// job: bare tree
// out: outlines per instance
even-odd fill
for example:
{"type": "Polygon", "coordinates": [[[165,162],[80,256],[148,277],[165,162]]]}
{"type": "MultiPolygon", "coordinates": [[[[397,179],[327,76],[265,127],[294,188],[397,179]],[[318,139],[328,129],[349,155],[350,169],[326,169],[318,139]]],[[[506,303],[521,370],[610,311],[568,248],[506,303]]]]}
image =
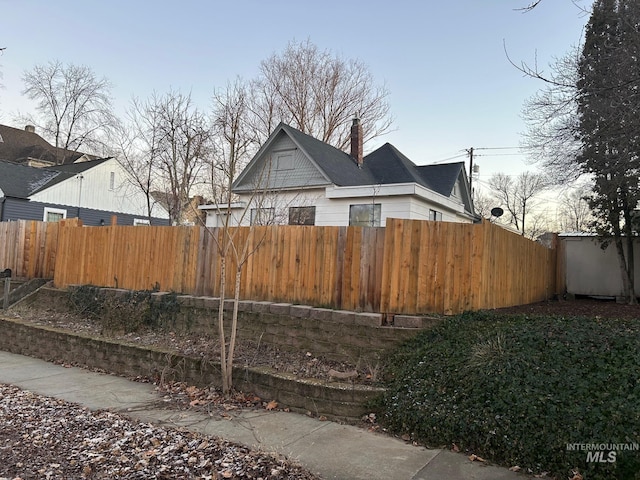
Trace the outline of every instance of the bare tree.
{"type": "Polygon", "coordinates": [[[250,121],[251,109],[248,85],[239,78],[232,83],[228,83],[226,88],[214,92],[212,99],[212,137],[214,148],[209,167],[209,178],[212,189],[211,193],[215,201],[224,203],[232,198],[229,179],[233,182],[240,171],[248,162],[253,154],[258,150],[259,146],[257,135],[250,121]]]}
{"type": "Polygon", "coordinates": [[[496,206],[495,201],[484,192],[484,191],[477,187],[474,187],[472,194],[473,196],[473,202],[475,213],[480,216],[487,219],[491,217],[491,210],[496,206]]]}
{"type": "Polygon", "coordinates": [[[592,193],[590,186],[585,182],[566,190],[560,195],[559,221],[560,227],[563,231],[570,232],[591,232],[594,219],[589,204],[589,199],[592,193]]]}
{"type": "MultiPolygon", "coordinates": [[[[0,50],[0,54],[4,54],[4,50],[6,50],[6,47],[1,47],[0,50]]],[[[0,73],[0,79],[2,79],[3,75],[1,70],[0,73]]],[[[4,88],[3,84],[1,82],[0,85],[0,89],[4,88]]]]}
{"type": "Polygon", "coordinates": [[[211,132],[208,120],[204,114],[194,106],[191,96],[174,91],[161,95],[154,93],[145,103],[134,99],[132,109],[137,120],[134,124],[137,129],[138,140],[143,148],[143,178],[147,187],[151,187],[153,175],[157,175],[157,184],[169,211],[170,219],[173,224],[181,224],[184,220],[184,215],[189,207],[189,201],[195,186],[202,182],[202,174],[211,154],[211,132]]]}
{"type": "Polygon", "coordinates": [[[275,54],[261,63],[259,77],[252,82],[251,88],[253,93],[252,106],[256,131],[260,134],[260,140],[264,141],[280,121],[284,122],[312,136],[341,149],[346,148],[349,143],[349,131],[344,128],[356,114],[362,121],[365,141],[388,132],[392,123],[387,100],[389,93],[385,87],[376,86],[366,65],[356,60],[345,60],[326,51],[321,51],[308,40],[300,43],[291,42],[281,54],[275,54]]]}
{"type": "MultiPolygon", "coordinates": [[[[532,11],[542,3],[542,0],[530,0],[528,4],[523,7],[517,8],[514,10],[519,11],[526,13],[532,11]]],[[[577,8],[586,13],[586,9],[584,7],[580,6],[581,0],[571,0],[571,1],[577,8]]]]}
{"type": "Polygon", "coordinates": [[[533,240],[536,240],[544,234],[552,231],[556,231],[551,220],[551,217],[547,211],[530,211],[527,217],[527,225],[526,227],[525,236],[533,240]]]}
{"type": "Polygon", "coordinates": [[[246,86],[239,78],[233,83],[229,83],[225,89],[217,91],[213,94],[212,129],[214,146],[209,167],[209,173],[218,217],[222,219],[222,225],[215,230],[207,229],[215,243],[220,261],[219,289],[218,293],[219,303],[217,322],[220,347],[221,372],[223,393],[228,396],[233,388],[233,364],[237,339],[238,305],[240,298],[240,282],[244,265],[262,242],[256,239],[251,226],[249,235],[244,235],[240,226],[248,213],[254,196],[260,200],[261,196],[257,189],[253,192],[251,200],[240,212],[236,213],[232,186],[241,168],[257,147],[257,141],[253,130],[248,122],[249,112],[249,98],[246,86]],[[234,268],[232,292],[231,326],[225,329],[225,304],[228,298],[229,289],[227,272],[228,268],[234,268]]]}
{"type": "Polygon", "coordinates": [[[535,205],[535,198],[540,194],[547,189],[549,185],[546,179],[541,175],[530,172],[524,172],[515,177],[500,173],[494,174],[489,180],[489,184],[493,195],[499,206],[503,208],[507,214],[505,220],[524,236],[527,232],[527,217],[531,210],[535,205]]]}
{"type": "Polygon", "coordinates": [[[576,47],[570,53],[555,61],[548,76],[544,76],[535,66],[531,68],[525,65],[518,67],[528,75],[544,81],[546,86],[525,102],[523,109],[523,117],[527,125],[527,129],[523,136],[523,149],[533,161],[543,166],[550,180],[555,184],[562,185],[575,180],[581,175],[581,169],[575,160],[581,149],[581,144],[576,137],[579,126],[577,86],[577,68],[580,52],[576,47]]]}
{"type": "MultiPolygon", "coordinates": [[[[112,111],[110,82],[105,78],[98,78],[88,66],[64,65],[59,60],[43,65],[36,65],[32,71],[25,72],[23,76],[25,87],[23,94],[36,102],[37,117],[28,116],[23,119],[36,125],[55,146],[65,150],[77,151],[83,148],[96,151],[104,146],[101,138],[115,125],[115,118],[112,111]]],[[[63,153],[61,150],[57,163],[64,163],[63,153]]]]}
{"type": "Polygon", "coordinates": [[[115,147],[113,154],[128,172],[132,185],[145,194],[147,215],[150,220],[153,215],[153,209],[159,199],[154,196],[154,192],[162,191],[159,162],[155,155],[159,148],[158,141],[159,131],[153,128],[159,121],[152,116],[147,116],[155,112],[147,112],[139,100],[134,98],[127,112],[127,123],[118,125],[114,133],[112,142],[115,147]]]}
{"type": "MultiPolygon", "coordinates": [[[[572,151],[573,163],[563,165],[566,169],[586,175],[592,182],[592,193],[589,198],[589,205],[593,214],[593,227],[603,240],[603,246],[610,241],[615,245],[625,295],[630,303],[636,303],[633,242],[635,210],[639,202],[638,178],[640,170],[638,102],[640,36],[637,28],[640,11],[637,2],[626,2],[619,0],[595,0],[586,30],[584,45],[566,69],[568,82],[555,82],[553,77],[544,76],[537,68],[520,67],[521,71],[531,77],[539,79],[556,89],[558,83],[565,83],[565,97],[571,104],[573,138],[580,145],[572,151]]],[[[562,131],[553,128],[554,123],[562,114],[556,115],[557,110],[551,109],[539,115],[550,127],[548,133],[562,139],[562,131]]],[[[541,157],[547,163],[550,158],[541,157]]]]}

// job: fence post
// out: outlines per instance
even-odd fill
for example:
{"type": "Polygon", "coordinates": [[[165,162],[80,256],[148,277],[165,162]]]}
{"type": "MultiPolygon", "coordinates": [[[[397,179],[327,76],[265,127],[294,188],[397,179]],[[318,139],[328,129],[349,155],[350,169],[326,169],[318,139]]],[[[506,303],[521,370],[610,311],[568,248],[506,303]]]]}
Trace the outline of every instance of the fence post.
{"type": "Polygon", "coordinates": [[[11,269],[6,269],[2,272],[0,272],[0,278],[5,278],[3,309],[8,309],[9,305],[10,282],[11,275],[12,273],[11,269]]]}

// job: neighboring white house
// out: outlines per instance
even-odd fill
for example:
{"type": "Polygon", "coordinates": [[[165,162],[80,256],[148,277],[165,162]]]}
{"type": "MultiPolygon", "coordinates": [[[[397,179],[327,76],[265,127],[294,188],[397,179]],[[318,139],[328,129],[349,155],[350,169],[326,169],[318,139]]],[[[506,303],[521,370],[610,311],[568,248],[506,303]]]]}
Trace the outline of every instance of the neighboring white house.
{"type": "Polygon", "coordinates": [[[35,127],[27,125],[22,130],[0,124],[0,221],[29,220],[54,221],[66,218],[80,218],[85,226],[109,224],[115,215],[118,225],[169,225],[168,211],[153,198],[150,213],[146,195],[138,188],[130,175],[115,158],[100,158],[80,152],[55,147],[35,132],[35,127]]]}
{"type": "MultiPolygon", "coordinates": [[[[362,157],[362,127],[355,118],[351,131],[351,155],[282,123],[274,131],[237,179],[231,190],[238,197],[232,208],[230,225],[268,224],[385,226],[387,218],[400,218],[470,223],[479,219],[474,212],[468,179],[463,162],[422,166],[417,166],[389,143],[362,157]]],[[[221,226],[227,210],[224,206],[206,205],[199,207],[207,212],[207,226],[221,226]]]]}
{"type": "Polygon", "coordinates": [[[151,216],[148,211],[146,197],[142,191],[134,185],[127,171],[113,157],[45,167],[35,167],[0,161],[0,221],[27,220],[55,221],[65,218],[80,218],[85,226],[110,224],[113,216],[117,217],[117,223],[121,225],[169,225],[169,214],[158,202],[152,205],[151,216]]]}

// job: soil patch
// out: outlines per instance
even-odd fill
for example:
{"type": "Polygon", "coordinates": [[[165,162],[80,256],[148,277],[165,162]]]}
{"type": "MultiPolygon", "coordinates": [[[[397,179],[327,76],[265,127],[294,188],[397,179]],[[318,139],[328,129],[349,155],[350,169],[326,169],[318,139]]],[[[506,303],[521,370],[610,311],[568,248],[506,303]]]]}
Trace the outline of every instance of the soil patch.
{"type": "Polygon", "coordinates": [[[514,314],[537,315],[571,317],[582,317],[612,319],[625,319],[640,318],[640,305],[630,305],[622,303],[618,303],[612,299],[598,299],[585,297],[574,300],[558,300],[542,302],[519,306],[498,309],[494,310],[499,313],[514,314]]]}

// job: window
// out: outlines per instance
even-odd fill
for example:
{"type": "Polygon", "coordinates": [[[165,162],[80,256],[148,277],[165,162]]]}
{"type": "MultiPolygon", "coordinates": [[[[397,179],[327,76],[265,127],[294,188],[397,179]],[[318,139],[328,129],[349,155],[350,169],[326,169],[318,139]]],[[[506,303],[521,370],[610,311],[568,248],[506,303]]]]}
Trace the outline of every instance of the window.
{"type": "Polygon", "coordinates": [[[133,221],[133,225],[136,226],[148,226],[150,225],[150,221],[149,219],[145,219],[135,218],[133,221]]]}
{"type": "Polygon", "coordinates": [[[381,220],[381,204],[357,204],[350,206],[349,219],[349,225],[354,226],[379,227],[381,220]]]}
{"type": "Polygon", "coordinates": [[[307,207],[289,207],[289,225],[315,225],[315,220],[316,206],[311,206],[307,207]]]}
{"type": "Polygon", "coordinates": [[[442,221],[442,213],[438,211],[430,209],[429,212],[429,220],[436,221],[442,221]]]}
{"type": "Polygon", "coordinates": [[[251,210],[251,225],[269,225],[274,223],[275,217],[275,208],[255,208],[251,210]]]}
{"type": "Polygon", "coordinates": [[[293,151],[287,151],[285,152],[279,152],[275,153],[275,160],[274,164],[275,170],[294,170],[294,158],[293,151]]]}
{"type": "Polygon", "coordinates": [[[48,207],[44,207],[43,221],[48,222],[56,222],[67,218],[67,211],[63,209],[59,209],[48,207]]]}
{"type": "Polygon", "coordinates": [[[109,189],[110,190],[114,190],[115,186],[115,172],[110,172],[109,189]]]}

